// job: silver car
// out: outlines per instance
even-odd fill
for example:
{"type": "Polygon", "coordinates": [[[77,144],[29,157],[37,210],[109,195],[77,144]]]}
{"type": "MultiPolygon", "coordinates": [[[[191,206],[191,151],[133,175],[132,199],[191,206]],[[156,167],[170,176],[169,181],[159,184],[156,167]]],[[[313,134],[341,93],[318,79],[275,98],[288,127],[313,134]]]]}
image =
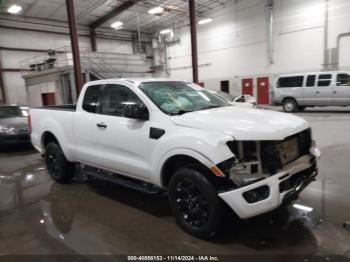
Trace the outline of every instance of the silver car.
{"type": "Polygon", "coordinates": [[[336,71],[332,72],[321,72],[305,73],[289,75],[282,75],[276,78],[274,85],[274,96],[273,100],[275,105],[282,105],[285,112],[295,112],[299,110],[303,110],[307,107],[318,106],[350,106],[350,72],[344,71],[336,71]]]}
{"type": "Polygon", "coordinates": [[[27,117],[27,109],[19,106],[0,106],[0,148],[10,144],[30,143],[30,139],[28,122],[27,117]]]}

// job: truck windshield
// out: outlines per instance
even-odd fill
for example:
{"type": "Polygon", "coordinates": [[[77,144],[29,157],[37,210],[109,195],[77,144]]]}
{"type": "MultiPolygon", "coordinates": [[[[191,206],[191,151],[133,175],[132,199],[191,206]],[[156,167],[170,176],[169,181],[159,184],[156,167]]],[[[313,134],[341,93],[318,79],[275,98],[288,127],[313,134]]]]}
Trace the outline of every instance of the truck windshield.
{"type": "Polygon", "coordinates": [[[0,119],[16,117],[22,117],[24,116],[22,111],[19,107],[15,106],[6,106],[4,107],[0,107],[0,119]]]}
{"type": "Polygon", "coordinates": [[[190,112],[222,107],[230,106],[231,105],[207,91],[193,88],[194,84],[177,81],[163,81],[161,82],[145,82],[140,85],[140,89],[164,112],[170,115],[179,115],[190,112]]]}

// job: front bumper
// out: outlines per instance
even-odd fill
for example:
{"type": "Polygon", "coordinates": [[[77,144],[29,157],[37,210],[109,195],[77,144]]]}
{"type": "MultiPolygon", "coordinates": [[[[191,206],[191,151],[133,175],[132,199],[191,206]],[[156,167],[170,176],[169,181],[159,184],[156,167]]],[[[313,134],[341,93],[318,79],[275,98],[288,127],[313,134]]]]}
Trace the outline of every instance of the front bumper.
{"type": "Polygon", "coordinates": [[[29,143],[31,142],[29,133],[24,133],[24,134],[6,135],[0,135],[0,145],[7,145],[16,144],[25,143],[29,143]]]}
{"type": "Polygon", "coordinates": [[[268,212],[277,208],[284,203],[287,204],[294,200],[303,189],[314,180],[317,175],[316,158],[311,155],[305,155],[290,163],[284,166],[282,170],[271,176],[255,183],[225,192],[219,193],[219,197],[223,199],[233,210],[242,219],[253,217],[268,212]],[[262,200],[250,204],[243,195],[247,192],[256,189],[268,186],[268,195],[262,200]]]}

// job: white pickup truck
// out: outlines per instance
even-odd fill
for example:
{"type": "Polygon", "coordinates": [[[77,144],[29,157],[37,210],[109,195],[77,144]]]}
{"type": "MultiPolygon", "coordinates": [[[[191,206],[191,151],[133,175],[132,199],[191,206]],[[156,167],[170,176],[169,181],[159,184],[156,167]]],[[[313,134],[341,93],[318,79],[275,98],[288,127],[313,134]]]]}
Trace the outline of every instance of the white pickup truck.
{"type": "Polygon", "coordinates": [[[211,237],[221,228],[224,205],[228,206],[242,219],[268,212],[292,201],[317,175],[316,158],[318,151],[312,140],[309,124],[297,116],[265,110],[240,108],[229,104],[206,90],[192,83],[162,79],[112,79],[90,82],[83,87],[77,105],[60,106],[32,109],[30,113],[31,131],[31,140],[36,149],[44,155],[49,173],[56,182],[67,183],[74,177],[77,163],[90,174],[125,184],[145,191],[160,188],[168,191],[170,205],[178,224],[186,231],[198,237],[211,237]]]}

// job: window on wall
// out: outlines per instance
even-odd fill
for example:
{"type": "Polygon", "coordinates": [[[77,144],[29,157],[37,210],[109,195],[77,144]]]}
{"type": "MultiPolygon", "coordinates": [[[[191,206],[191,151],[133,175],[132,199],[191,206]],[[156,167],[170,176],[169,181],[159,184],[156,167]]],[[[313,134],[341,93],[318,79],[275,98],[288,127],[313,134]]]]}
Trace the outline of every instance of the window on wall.
{"type": "Polygon", "coordinates": [[[350,86],[350,75],[348,74],[338,74],[337,77],[337,86],[350,86]]]}
{"type": "Polygon", "coordinates": [[[308,76],[307,77],[306,86],[309,87],[314,87],[315,85],[316,75],[310,75],[308,76]]]}
{"type": "Polygon", "coordinates": [[[229,80],[225,80],[220,82],[221,86],[221,91],[227,93],[229,93],[229,80]]]}
{"type": "Polygon", "coordinates": [[[320,87],[329,86],[331,85],[332,75],[330,74],[321,74],[323,75],[319,75],[318,82],[317,86],[318,85],[320,87]]]}
{"type": "Polygon", "coordinates": [[[279,78],[277,86],[279,88],[285,88],[298,87],[302,87],[304,78],[304,76],[294,76],[290,77],[283,77],[279,78]]]}

